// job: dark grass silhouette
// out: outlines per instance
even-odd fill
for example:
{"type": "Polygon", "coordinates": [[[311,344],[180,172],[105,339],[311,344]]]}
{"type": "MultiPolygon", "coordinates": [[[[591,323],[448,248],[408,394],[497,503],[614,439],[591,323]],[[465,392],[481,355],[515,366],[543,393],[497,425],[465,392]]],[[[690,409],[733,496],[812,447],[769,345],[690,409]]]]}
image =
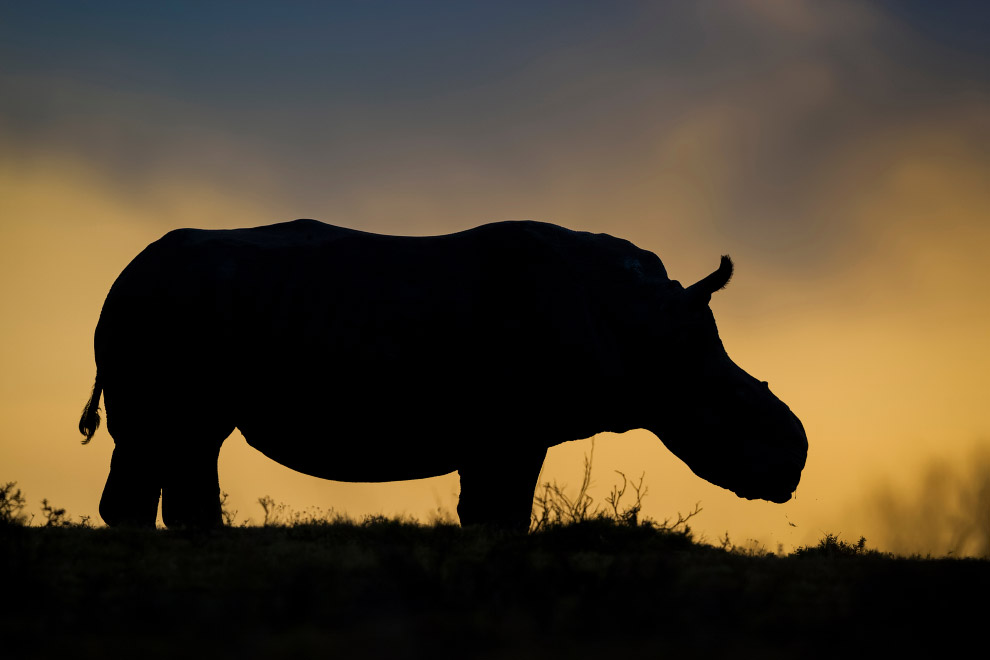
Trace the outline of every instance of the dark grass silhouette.
{"type": "MultiPolygon", "coordinates": [[[[375,517],[355,522],[336,516],[299,522],[286,507],[265,526],[196,531],[10,525],[0,526],[0,649],[6,657],[133,657],[139,648],[141,657],[310,657],[314,656],[592,658],[622,654],[703,657],[820,657],[952,650],[984,639],[985,595],[990,587],[990,562],[980,560],[897,558],[827,534],[820,543],[783,557],[697,544],[683,515],[673,525],[611,514],[607,504],[573,522],[546,524],[531,534],[442,523],[426,525],[375,517]]],[[[619,501],[620,513],[636,505],[619,501]]]]}

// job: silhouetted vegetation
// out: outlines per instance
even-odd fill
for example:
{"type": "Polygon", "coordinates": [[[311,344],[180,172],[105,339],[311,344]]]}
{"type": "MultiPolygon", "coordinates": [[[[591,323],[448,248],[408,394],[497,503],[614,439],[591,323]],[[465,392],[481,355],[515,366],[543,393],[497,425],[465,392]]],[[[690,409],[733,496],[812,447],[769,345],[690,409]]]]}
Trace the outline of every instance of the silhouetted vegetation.
{"type": "Polygon", "coordinates": [[[894,557],[890,554],[866,547],[867,540],[863,536],[854,544],[841,540],[837,534],[827,533],[817,546],[807,546],[796,549],[792,555],[799,557],[894,557]]]}
{"type": "Polygon", "coordinates": [[[984,594],[990,585],[990,562],[981,560],[897,558],[828,533],[819,543],[783,557],[760,547],[736,547],[727,537],[715,546],[696,542],[687,523],[700,509],[661,523],[643,519],[638,510],[646,489],[623,478],[603,504],[587,501],[587,487],[562,500],[563,486],[546,486],[535,519],[546,521],[528,535],[481,527],[462,528],[442,519],[429,525],[375,516],[358,521],[318,509],[299,514],[267,497],[261,498],[261,526],[235,526],[207,532],[92,528],[43,500],[44,522],[26,526],[25,498],[12,482],[0,489],[0,585],[0,639],[5,657],[132,657],[139,646],[142,657],[172,657],[186,654],[249,657],[352,655],[405,658],[462,654],[472,657],[598,657],[605,653],[748,657],[827,657],[839,653],[951,647],[981,635],[984,612],[969,605],[971,594],[984,594]]]}
{"type": "Polygon", "coordinates": [[[649,490],[644,486],[645,473],[635,482],[630,482],[626,475],[620,471],[615,471],[622,481],[622,485],[615,484],[603,503],[595,503],[588,491],[591,485],[594,444],[592,439],[590,453],[585,456],[582,479],[575,496],[569,496],[566,491],[567,487],[556,482],[546,482],[538,487],[535,497],[531,531],[536,532],[551,528],[597,520],[624,526],[636,526],[643,525],[664,532],[683,534],[690,538],[692,532],[686,522],[701,512],[700,504],[691,512],[685,515],[679,513],[675,519],[667,519],[661,522],[648,518],[641,519],[642,503],[649,490]]]}
{"type": "Polygon", "coordinates": [[[30,521],[30,517],[23,513],[26,506],[26,501],[20,489],[16,489],[16,482],[9,482],[0,487],[0,526],[17,525],[27,525],[30,521]]]}
{"type": "Polygon", "coordinates": [[[940,628],[952,624],[956,640],[982,624],[983,613],[966,605],[965,594],[982,593],[990,586],[988,563],[983,561],[894,559],[830,538],[791,557],[754,556],[696,543],[684,529],[674,532],[597,516],[569,524],[553,525],[527,535],[445,524],[428,526],[377,517],[361,520],[227,528],[213,531],[6,527],[0,552],[4,589],[0,633],[10,657],[131,657],[136,643],[146,658],[186,654],[193,643],[199,655],[266,657],[353,654],[376,657],[417,657],[446,654],[442,649],[468,649],[471,657],[596,657],[604,652],[673,653],[826,657],[853,645],[859,650],[904,648],[909,638],[924,647],[940,628]]]}

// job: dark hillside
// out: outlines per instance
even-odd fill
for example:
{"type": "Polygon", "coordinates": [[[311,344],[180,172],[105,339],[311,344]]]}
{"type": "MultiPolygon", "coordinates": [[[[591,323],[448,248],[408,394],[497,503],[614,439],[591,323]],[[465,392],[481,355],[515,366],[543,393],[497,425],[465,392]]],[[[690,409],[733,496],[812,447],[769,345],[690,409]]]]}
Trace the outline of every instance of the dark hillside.
{"type": "Polygon", "coordinates": [[[431,527],[377,520],[359,524],[343,523],[225,529],[208,533],[10,526],[0,529],[0,653],[4,657],[305,657],[337,655],[375,657],[597,657],[619,653],[745,657],[813,657],[930,648],[945,653],[951,645],[984,642],[990,589],[990,561],[894,558],[826,538],[821,545],[786,557],[744,555],[693,543],[689,534],[593,520],[522,536],[442,525],[431,527]]]}

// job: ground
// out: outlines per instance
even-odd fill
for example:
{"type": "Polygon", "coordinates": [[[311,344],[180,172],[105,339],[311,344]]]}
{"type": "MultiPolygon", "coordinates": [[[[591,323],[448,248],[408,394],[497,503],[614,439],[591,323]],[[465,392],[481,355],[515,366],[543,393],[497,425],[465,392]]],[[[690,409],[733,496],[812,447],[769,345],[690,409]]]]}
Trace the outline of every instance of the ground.
{"type": "Polygon", "coordinates": [[[985,642],[986,593],[990,593],[990,561],[895,558],[826,536],[820,545],[785,557],[731,551],[694,542],[686,531],[664,532],[648,526],[594,520],[523,535],[443,524],[431,526],[372,519],[363,523],[305,524],[275,527],[229,528],[211,532],[19,527],[0,527],[0,650],[4,657],[172,657],[191,653],[221,657],[307,657],[337,653],[375,657],[545,657],[596,658],[617,653],[745,657],[825,657],[837,654],[932,648],[943,653],[954,645],[985,642]]]}

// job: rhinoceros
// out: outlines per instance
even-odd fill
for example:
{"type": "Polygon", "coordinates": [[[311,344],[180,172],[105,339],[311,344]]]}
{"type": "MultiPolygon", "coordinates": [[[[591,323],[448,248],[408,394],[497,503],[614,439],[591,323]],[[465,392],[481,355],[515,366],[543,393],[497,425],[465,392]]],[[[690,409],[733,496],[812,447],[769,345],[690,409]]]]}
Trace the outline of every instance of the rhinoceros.
{"type": "Polygon", "coordinates": [[[249,444],[280,464],[309,475],[348,482],[385,482],[459,473],[461,488],[457,510],[461,523],[527,529],[536,485],[548,447],[606,432],[649,429],[699,476],[744,498],[786,502],[798,485],[809,447],[802,423],[767,387],[733,363],[723,348],[708,301],[732,277],[733,263],[724,256],[716,271],[687,288],[669,278],[659,257],[624,240],[533,221],[498,222],[447,235],[420,237],[377,235],[305,219],[262,227],[228,230],[175,229],[147,247],[119,274],[106,299],[95,333],[96,380],[78,427],[88,443],[99,425],[99,398],[104,395],[108,430],[116,444],[99,510],[106,524],[154,526],[160,496],[164,524],[201,527],[221,525],[217,461],[222,443],[237,427],[249,444]]]}

